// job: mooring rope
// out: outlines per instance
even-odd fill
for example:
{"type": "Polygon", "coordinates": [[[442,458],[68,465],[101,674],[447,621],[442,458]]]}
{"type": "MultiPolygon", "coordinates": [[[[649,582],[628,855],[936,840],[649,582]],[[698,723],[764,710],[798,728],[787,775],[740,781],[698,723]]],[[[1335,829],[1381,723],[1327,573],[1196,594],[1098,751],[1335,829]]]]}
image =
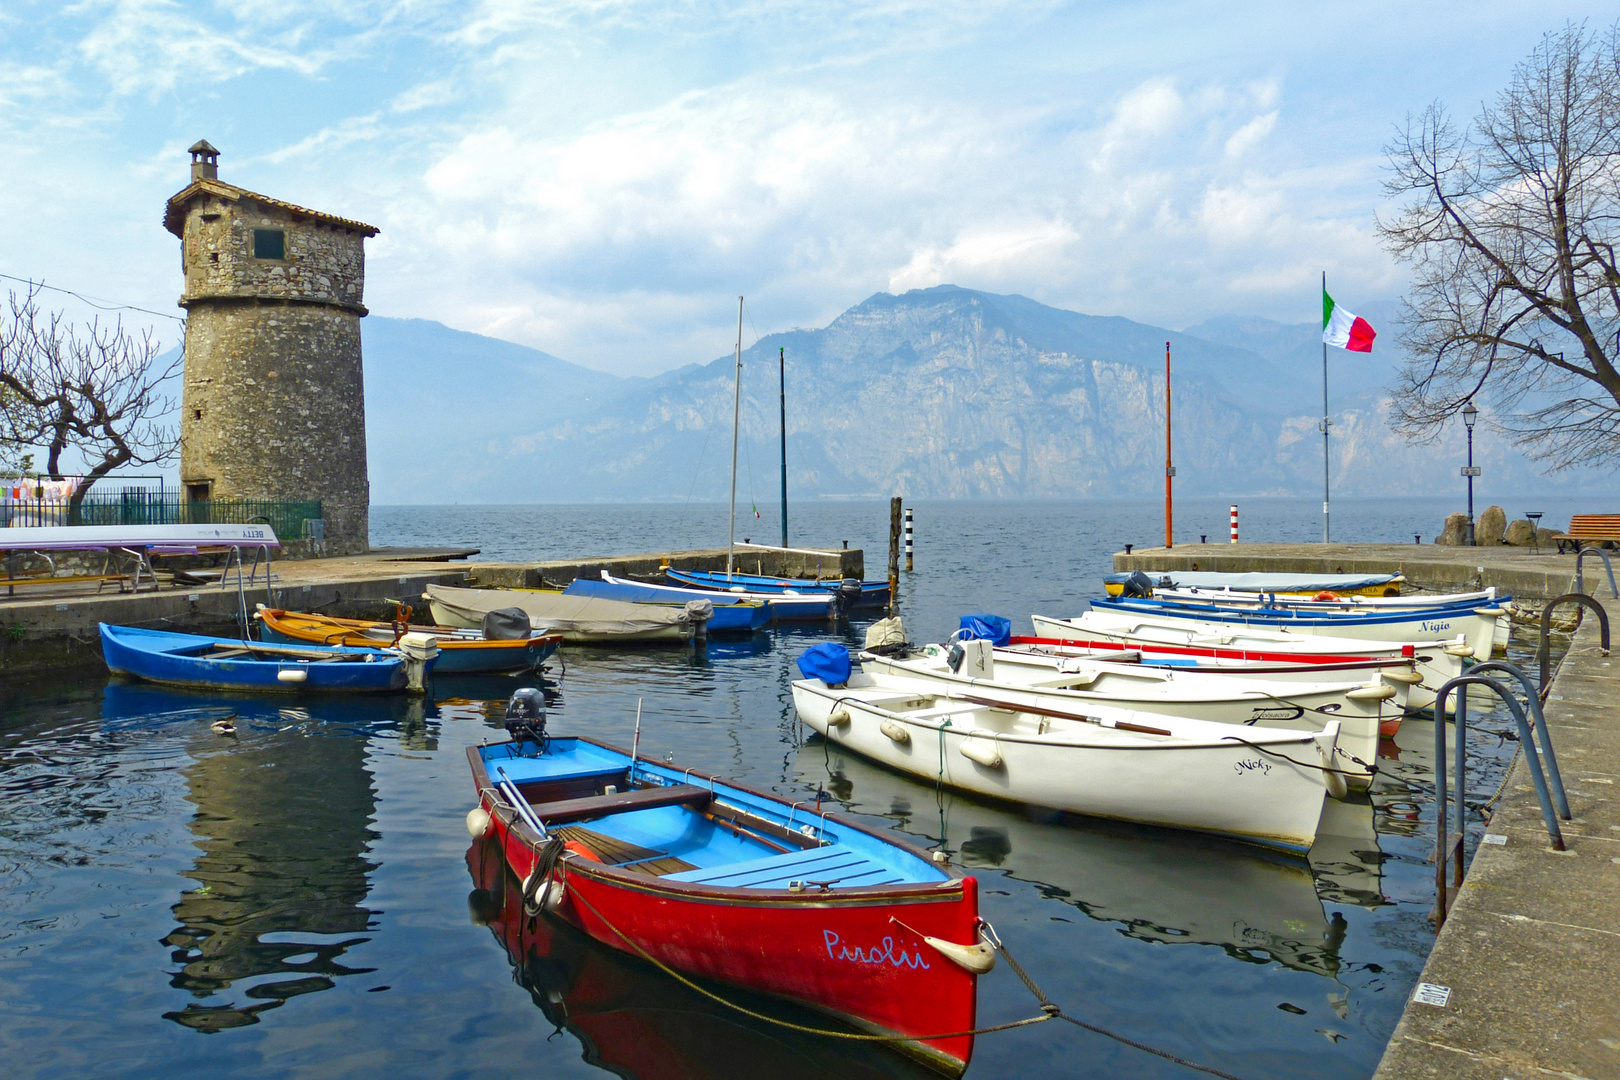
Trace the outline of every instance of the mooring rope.
{"type": "Polygon", "coordinates": [[[961,1031],[921,1035],[883,1035],[836,1031],[786,1020],[756,1011],[703,987],[652,955],[637,941],[620,930],[576,889],[569,893],[637,954],[666,974],[705,997],[753,1019],[808,1034],[854,1041],[881,1043],[922,1042],[951,1038],[975,1036],[1030,1026],[1054,1019],[1059,1019],[1191,1069],[1228,1080],[1243,1080],[1233,1074],[1189,1060],[1068,1015],[1048,998],[1012,955],[987,922],[980,921],[980,936],[1008,961],[1009,966],[1040,1003],[1041,1014],[1023,1019],[961,1031]]]}

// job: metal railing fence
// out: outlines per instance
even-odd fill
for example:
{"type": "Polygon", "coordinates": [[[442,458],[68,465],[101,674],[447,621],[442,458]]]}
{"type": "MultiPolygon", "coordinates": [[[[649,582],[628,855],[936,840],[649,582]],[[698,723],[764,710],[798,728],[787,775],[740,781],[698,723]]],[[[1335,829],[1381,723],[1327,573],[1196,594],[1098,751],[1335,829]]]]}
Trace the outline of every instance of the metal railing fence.
{"type": "Polygon", "coordinates": [[[236,524],[267,522],[284,541],[302,539],[306,533],[305,522],[322,518],[321,501],[283,501],[237,498],[187,502],[180,493],[130,489],[110,492],[92,492],[75,508],[69,499],[0,499],[0,527],[40,527],[78,525],[236,524]]]}

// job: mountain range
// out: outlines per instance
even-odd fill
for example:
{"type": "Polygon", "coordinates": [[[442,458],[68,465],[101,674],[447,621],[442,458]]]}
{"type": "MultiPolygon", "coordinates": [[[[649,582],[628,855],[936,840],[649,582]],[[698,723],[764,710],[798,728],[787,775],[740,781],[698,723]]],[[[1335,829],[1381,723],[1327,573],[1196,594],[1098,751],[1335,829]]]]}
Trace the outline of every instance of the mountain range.
{"type": "MultiPolygon", "coordinates": [[[[789,488],[795,498],[905,495],[916,498],[1145,496],[1161,491],[1164,462],[1164,349],[1170,343],[1177,489],[1190,495],[1314,494],[1322,488],[1320,325],[1223,316],[1180,331],[1054,308],[1029,299],[944,285],[897,295],[877,293],[821,327],[763,336],[744,351],[739,491],[775,494],[779,467],[779,357],[786,369],[789,488]]],[[[724,500],[728,488],[734,363],[731,355],[646,378],[607,375],[533,349],[424,321],[369,317],[363,321],[368,447],[374,503],[481,503],[724,500]]],[[[1372,356],[1329,349],[1334,493],[1348,495],[1427,495],[1454,491],[1464,454],[1461,426],[1430,446],[1409,445],[1388,428],[1385,392],[1400,365],[1393,305],[1365,305],[1361,313],[1383,331],[1372,356]]],[[[1482,426],[1476,434],[1476,462],[1485,468],[1481,491],[1524,492],[1575,486],[1579,477],[1548,478],[1482,426]]]]}

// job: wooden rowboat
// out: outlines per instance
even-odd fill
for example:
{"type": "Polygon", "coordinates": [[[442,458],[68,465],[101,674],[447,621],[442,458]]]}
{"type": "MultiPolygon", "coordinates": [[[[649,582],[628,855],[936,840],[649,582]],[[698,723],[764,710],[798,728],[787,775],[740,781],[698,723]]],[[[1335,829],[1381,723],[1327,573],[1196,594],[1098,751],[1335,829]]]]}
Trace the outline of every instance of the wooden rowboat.
{"type": "Polygon", "coordinates": [[[304,691],[341,692],[389,692],[410,689],[409,664],[420,665],[416,685],[432,670],[437,654],[413,660],[392,649],[277,645],[104,624],[99,625],[104,657],[111,672],[166,685],[223,690],[286,693],[304,691]]]}
{"type": "Polygon", "coordinates": [[[473,838],[495,837],[522,885],[527,911],[566,920],[603,944],[682,973],[780,996],[839,1018],[860,1030],[892,1037],[891,1047],[947,1075],[960,1075],[972,1053],[975,1021],[977,974],[988,969],[994,954],[980,940],[976,882],[896,837],[804,803],[794,803],[689,769],[637,760],[628,752],[588,738],[555,738],[469,747],[467,752],[480,803],[467,817],[473,838]]]}
{"type": "Polygon", "coordinates": [[[1371,682],[1277,682],[1262,678],[1244,679],[1207,675],[1199,672],[1083,659],[1064,659],[1051,663],[1020,663],[1017,652],[992,649],[986,640],[961,643],[966,655],[953,670],[946,648],[933,644],[905,658],[863,653],[861,670],[878,686],[929,688],[996,698],[1011,705],[1087,713],[1095,705],[1246,727],[1252,725],[1319,733],[1330,723],[1338,724],[1335,756],[1351,787],[1364,788],[1370,784],[1380,736],[1399,730],[1407,687],[1371,682]]]}
{"type": "Polygon", "coordinates": [[[869,676],[854,674],[846,685],[833,687],[816,678],[792,683],[795,708],[801,721],[833,743],[924,780],[996,798],[1118,820],[1204,832],[1304,853],[1313,844],[1321,816],[1339,727],[1330,720],[1321,732],[1245,727],[1092,705],[1083,711],[1015,705],[1005,708],[989,687],[970,694],[876,685],[869,676]]]}
{"type": "Polygon", "coordinates": [[[540,630],[523,639],[488,640],[476,629],[346,619],[260,607],[254,617],[259,620],[265,641],[349,646],[386,647],[394,645],[404,633],[429,634],[437,640],[440,652],[434,671],[437,675],[521,671],[534,670],[562,644],[563,636],[540,630]]]}

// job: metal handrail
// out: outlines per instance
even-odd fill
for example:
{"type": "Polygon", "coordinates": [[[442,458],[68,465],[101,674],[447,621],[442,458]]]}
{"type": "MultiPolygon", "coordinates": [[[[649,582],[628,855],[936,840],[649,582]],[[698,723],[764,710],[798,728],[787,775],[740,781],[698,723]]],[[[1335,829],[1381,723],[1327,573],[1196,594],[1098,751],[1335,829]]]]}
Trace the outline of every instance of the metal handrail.
{"type": "Polygon", "coordinates": [[[1599,620],[1601,653],[1606,657],[1610,652],[1610,631],[1607,613],[1601,604],[1594,598],[1582,592],[1575,592],[1556,597],[1545,605],[1541,614],[1538,653],[1539,675],[1539,694],[1544,697],[1549,687],[1550,631],[1551,612],[1558,606],[1565,603],[1574,603],[1594,610],[1599,620]]]}
{"type": "Polygon", "coordinates": [[[1582,561],[1587,554],[1594,554],[1601,558],[1605,566],[1613,597],[1620,600],[1620,586],[1616,586],[1616,579],[1609,555],[1600,548],[1580,548],[1576,554],[1576,592],[1584,593],[1584,579],[1582,567],[1582,561]]]}
{"type": "Polygon", "coordinates": [[[1480,675],[1469,674],[1450,680],[1438,690],[1434,707],[1435,731],[1435,787],[1438,812],[1435,856],[1437,897],[1434,915],[1437,927],[1443,926],[1448,905],[1447,864],[1452,866],[1452,891],[1460,889],[1463,879],[1463,862],[1466,821],[1466,770],[1467,686],[1477,684],[1489,688],[1509,707],[1519,731],[1521,745],[1554,851],[1564,851],[1565,847],[1529,724],[1522,706],[1502,682],[1480,675]],[[1447,761],[1444,717],[1447,701],[1453,688],[1458,690],[1458,700],[1454,715],[1457,743],[1455,797],[1455,833],[1448,832],[1452,801],[1446,794],[1447,761]]]}
{"type": "Polygon", "coordinates": [[[1470,670],[1471,674],[1479,675],[1491,671],[1501,671],[1516,679],[1526,695],[1525,701],[1528,706],[1539,741],[1539,748],[1547,769],[1547,778],[1558,807],[1559,816],[1564,820],[1570,820],[1572,815],[1546,723],[1542,703],[1535,684],[1527,672],[1515,664],[1503,661],[1490,661],[1474,665],[1470,670]]]}

